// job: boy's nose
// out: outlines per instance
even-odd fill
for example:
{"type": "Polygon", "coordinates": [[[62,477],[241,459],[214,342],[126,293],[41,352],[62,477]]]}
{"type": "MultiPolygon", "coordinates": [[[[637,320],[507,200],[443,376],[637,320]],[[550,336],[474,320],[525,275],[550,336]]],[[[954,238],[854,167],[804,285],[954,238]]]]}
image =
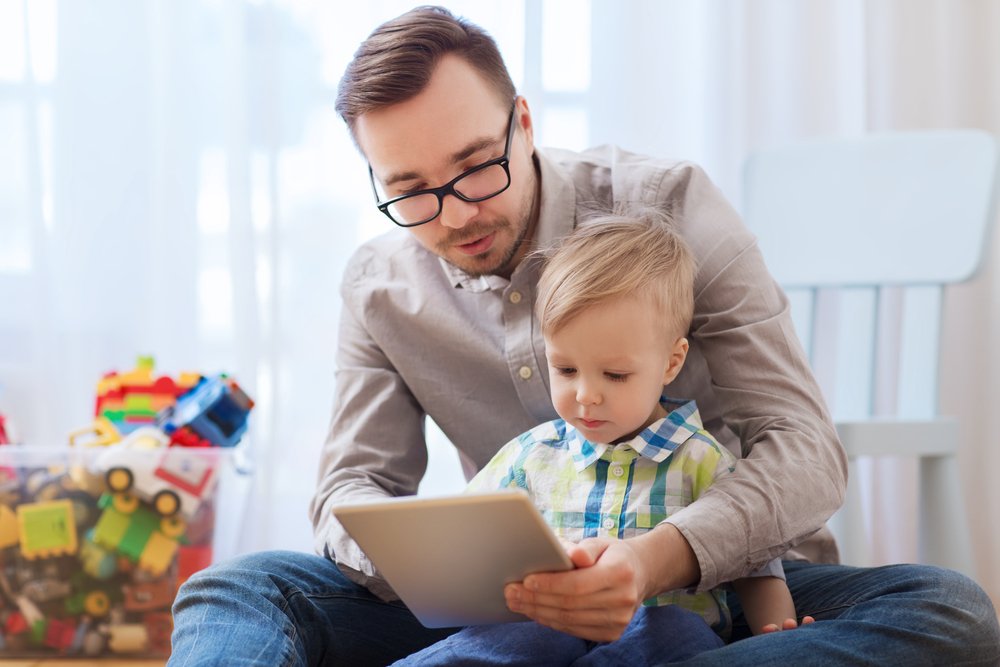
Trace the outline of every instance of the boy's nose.
{"type": "Polygon", "coordinates": [[[596,405],[600,403],[601,398],[599,393],[592,386],[582,383],[578,386],[576,399],[579,404],[584,405],[596,405]]]}

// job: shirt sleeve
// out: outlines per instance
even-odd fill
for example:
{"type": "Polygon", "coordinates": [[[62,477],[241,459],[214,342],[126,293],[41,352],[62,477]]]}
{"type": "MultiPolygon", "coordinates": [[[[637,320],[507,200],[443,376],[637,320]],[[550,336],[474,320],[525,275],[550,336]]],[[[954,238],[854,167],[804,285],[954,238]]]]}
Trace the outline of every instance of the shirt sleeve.
{"type": "Polygon", "coordinates": [[[524,434],[506,444],[467,484],[465,492],[491,491],[510,488],[519,488],[531,493],[525,470],[521,464],[522,456],[525,450],[525,438],[530,438],[530,434],[524,434]]]}
{"type": "Polygon", "coordinates": [[[365,258],[355,256],[346,269],[341,291],[343,302],[337,350],[336,395],[328,436],[321,453],[317,491],[310,505],[316,551],[335,561],[347,577],[385,600],[397,597],[361,550],[332,515],[332,506],[387,497],[415,494],[427,466],[427,453],[424,432],[425,413],[364,325],[364,304],[358,286],[363,277],[365,258]]]}
{"type": "Polygon", "coordinates": [[[764,566],[746,575],[749,577],[770,577],[779,579],[785,581],[786,579],[781,559],[779,557],[767,562],[764,566]]]}
{"type": "Polygon", "coordinates": [[[704,173],[692,164],[668,172],[660,186],[661,201],[668,202],[696,259],[695,310],[689,336],[693,348],[697,347],[711,378],[711,387],[725,425],[739,437],[743,456],[732,473],[719,477],[698,500],[669,518],[690,543],[701,568],[700,591],[749,574],[817,531],[843,502],[847,471],[846,457],[793,327],[786,296],[768,273],[755,239],[704,173]]]}

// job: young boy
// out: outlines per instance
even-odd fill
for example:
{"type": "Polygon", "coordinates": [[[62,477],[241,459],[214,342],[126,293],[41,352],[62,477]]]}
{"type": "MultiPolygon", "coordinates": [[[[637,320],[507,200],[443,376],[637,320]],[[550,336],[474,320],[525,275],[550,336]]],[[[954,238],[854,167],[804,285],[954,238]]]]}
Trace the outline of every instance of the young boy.
{"type": "MultiPolygon", "coordinates": [[[[583,224],[550,256],[540,279],[535,307],[545,340],[552,402],[561,418],[534,428],[504,446],[470,483],[468,489],[524,488],[560,538],[573,543],[591,539],[625,539],[653,530],[678,510],[694,501],[716,478],[732,471],[736,458],[704,430],[694,401],[669,399],[661,392],[678,375],[688,352],[687,334],[693,311],[693,262],[664,215],[651,210],[635,215],[611,215],[583,224]]],[[[569,664],[577,660],[597,664],[642,664],[680,660],[720,645],[730,626],[724,591],[667,590],[644,602],[619,640],[595,644],[535,623],[470,627],[396,664],[569,664]]],[[[777,559],[747,578],[733,582],[754,634],[796,628],[795,610],[777,559]]],[[[518,612],[515,586],[508,586],[507,597],[510,608],[518,612]]]]}

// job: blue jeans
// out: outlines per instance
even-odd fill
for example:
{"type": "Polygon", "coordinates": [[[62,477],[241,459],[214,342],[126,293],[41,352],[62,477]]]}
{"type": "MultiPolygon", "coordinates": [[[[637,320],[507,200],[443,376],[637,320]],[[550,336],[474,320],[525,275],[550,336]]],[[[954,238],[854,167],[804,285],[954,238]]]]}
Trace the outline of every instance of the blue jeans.
{"type": "Polygon", "coordinates": [[[534,665],[580,667],[603,667],[609,665],[650,665],[662,661],[679,661],[724,645],[722,640],[699,615],[676,606],[641,607],[619,640],[609,643],[592,642],[574,637],[533,622],[468,627],[427,648],[396,663],[392,667],[454,667],[527,666],[534,665]]]}
{"type": "MultiPolygon", "coordinates": [[[[217,564],[193,576],[180,590],[174,606],[173,654],[168,664],[172,667],[200,665],[383,665],[398,660],[452,634],[456,629],[425,629],[400,603],[384,603],[344,578],[334,564],[318,556],[292,552],[262,552],[217,564]]],[[[785,562],[786,575],[799,614],[815,616],[817,623],[792,631],[747,638],[701,654],[684,664],[713,665],[839,665],[852,664],[961,665],[1000,665],[1000,634],[995,611],[987,595],[970,579],[950,571],[925,566],[901,565],[867,569],[785,562]]],[[[733,605],[735,634],[745,630],[738,605],[733,605]]]]}

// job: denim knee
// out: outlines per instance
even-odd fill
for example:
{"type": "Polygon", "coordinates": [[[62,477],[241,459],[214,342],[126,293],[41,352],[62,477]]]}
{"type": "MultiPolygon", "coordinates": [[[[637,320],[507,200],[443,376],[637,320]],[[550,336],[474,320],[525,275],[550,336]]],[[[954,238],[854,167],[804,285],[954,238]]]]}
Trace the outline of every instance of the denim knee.
{"type": "Polygon", "coordinates": [[[1000,624],[998,624],[997,612],[989,596],[981,586],[966,575],[950,570],[939,568],[932,568],[937,576],[936,589],[942,600],[947,600],[950,605],[957,606],[970,616],[969,631],[970,635],[974,635],[977,641],[987,641],[1000,648],[1000,624]]]}
{"type": "Polygon", "coordinates": [[[1000,626],[994,606],[990,598],[980,585],[964,574],[938,567],[913,565],[902,567],[910,581],[911,590],[938,611],[937,618],[950,638],[953,646],[960,651],[961,656],[955,655],[956,660],[972,660],[971,664],[1000,664],[1000,626]]]}

